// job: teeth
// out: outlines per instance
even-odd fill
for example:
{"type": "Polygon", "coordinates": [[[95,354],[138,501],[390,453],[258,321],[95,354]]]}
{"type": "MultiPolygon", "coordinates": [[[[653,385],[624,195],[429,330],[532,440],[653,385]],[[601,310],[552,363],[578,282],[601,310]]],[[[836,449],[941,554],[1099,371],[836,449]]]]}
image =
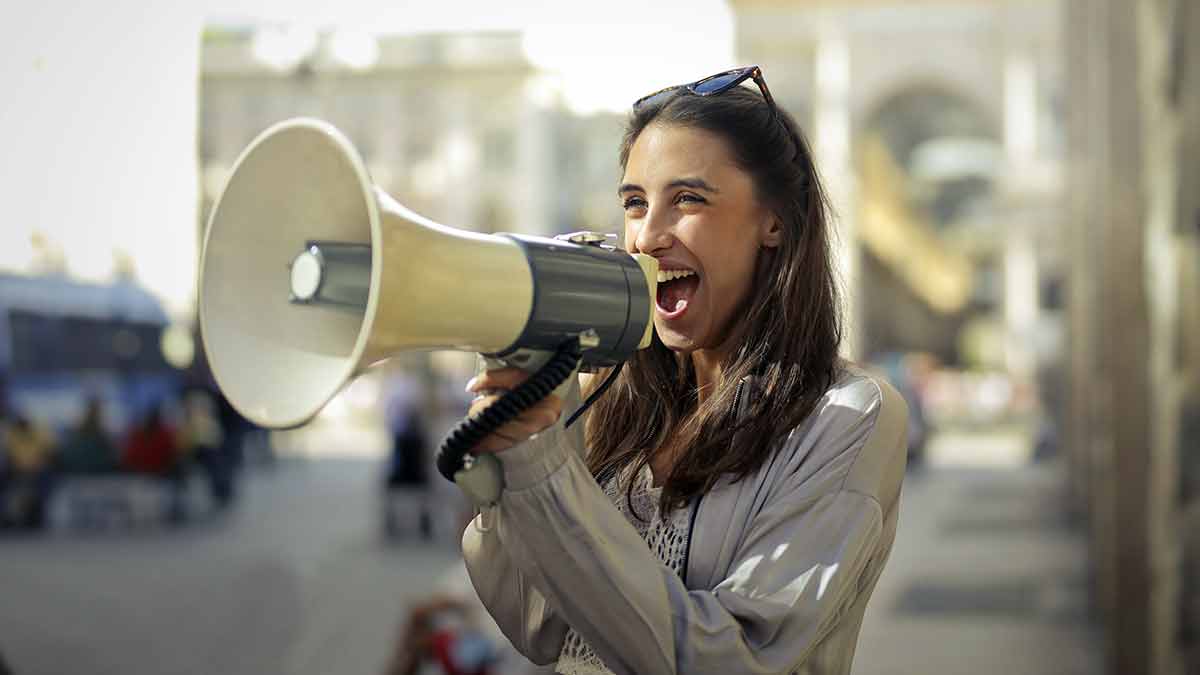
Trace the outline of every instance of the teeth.
{"type": "Polygon", "coordinates": [[[668,281],[684,277],[695,275],[695,272],[691,270],[659,270],[657,276],[658,283],[662,283],[668,281]]]}

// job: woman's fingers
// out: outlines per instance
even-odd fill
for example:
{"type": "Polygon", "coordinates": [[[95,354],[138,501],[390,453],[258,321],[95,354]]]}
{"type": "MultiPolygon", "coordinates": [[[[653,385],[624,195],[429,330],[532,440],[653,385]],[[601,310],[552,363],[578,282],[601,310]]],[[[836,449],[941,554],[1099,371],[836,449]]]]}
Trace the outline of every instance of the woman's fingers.
{"type": "MultiPolygon", "coordinates": [[[[562,401],[555,396],[549,396],[528,409],[520,415],[499,428],[473,448],[477,452],[498,452],[509,448],[524,441],[533,435],[553,425],[561,415],[562,401]]],[[[471,405],[469,414],[474,415],[499,399],[501,394],[491,394],[476,399],[471,405]]],[[[480,386],[479,389],[494,389],[494,387],[486,387],[480,386]]]]}
{"type": "Polygon", "coordinates": [[[497,389],[510,390],[515,388],[529,377],[529,373],[519,368],[512,367],[500,368],[502,369],[489,370],[479,373],[467,383],[467,391],[474,392],[490,389],[497,389]]]}
{"type": "MultiPolygon", "coordinates": [[[[480,394],[499,394],[515,388],[529,378],[529,373],[521,369],[510,367],[501,369],[484,371],[469,381],[466,388],[468,392],[480,394]]],[[[555,394],[551,393],[547,397],[535,404],[531,410],[540,406],[549,405],[556,408],[556,414],[561,411],[562,399],[555,394]]],[[[471,409],[472,415],[477,409],[473,402],[471,409]]]]}

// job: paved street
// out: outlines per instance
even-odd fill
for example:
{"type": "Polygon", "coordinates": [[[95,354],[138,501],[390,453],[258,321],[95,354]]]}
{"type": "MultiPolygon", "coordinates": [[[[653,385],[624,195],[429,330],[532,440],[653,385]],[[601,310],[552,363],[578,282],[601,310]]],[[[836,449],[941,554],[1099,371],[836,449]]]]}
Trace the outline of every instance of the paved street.
{"type": "MultiPolygon", "coordinates": [[[[287,461],[249,476],[245,500],[225,519],[175,531],[156,529],[102,533],[61,532],[45,538],[0,538],[0,649],[17,675],[114,674],[377,674],[383,669],[405,602],[425,593],[456,556],[450,546],[384,546],[378,537],[374,462],[359,460],[287,461]]],[[[911,475],[906,485],[898,541],[867,616],[854,671],[860,675],[975,674],[1069,675],[1099,672],[1100,652],[1095,632],[1085,624],[1085,571],[1082,535],[1064,523],[1057,506],[1057,477],[1051,465],[1015,469],[940,467],[911,475]]]]}
{"type": "Polygon", "coordinates": [[[1059,468],[1039,464],[1020,468],[994,469],[942,467],[910,474],[905,484],[896,543],[865,619],[855,663],[855,675],[973,674],[1078,675],[1102,673],[1103,657],[1098,629],[1087,622],[1087,573],[1084,532],[1066,523],[1061,509],[1059,468]]]}
{"type": "Polygon", "coordinates": [[[364,461],[321,460],[308,462],[281,462],[275,469],[257,472],[246,484],[246,498],[228,518],[174,531],[155,529],[110,533],[63,533],[43,539],[0,539],[0,649],[17,675],[111,674],[376,673],[382,669],[406,600],[423,595],[456,555],[450,547],[386,547],[377,534],[375,464],[364,461]]]}

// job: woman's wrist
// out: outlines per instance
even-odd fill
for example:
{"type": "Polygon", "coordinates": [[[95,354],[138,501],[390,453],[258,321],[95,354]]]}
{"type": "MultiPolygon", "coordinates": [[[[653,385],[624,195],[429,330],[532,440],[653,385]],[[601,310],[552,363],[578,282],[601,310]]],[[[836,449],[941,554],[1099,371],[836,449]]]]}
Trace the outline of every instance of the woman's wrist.
{"type": "Polygon", "coordinates": [[[566,445],[563,431],[559,424],[555,424],[521,443],[497,453],[503,467],[505,490],[523,490],[542,482],[562,467],[567,460],[570,451],[566,445]]]}

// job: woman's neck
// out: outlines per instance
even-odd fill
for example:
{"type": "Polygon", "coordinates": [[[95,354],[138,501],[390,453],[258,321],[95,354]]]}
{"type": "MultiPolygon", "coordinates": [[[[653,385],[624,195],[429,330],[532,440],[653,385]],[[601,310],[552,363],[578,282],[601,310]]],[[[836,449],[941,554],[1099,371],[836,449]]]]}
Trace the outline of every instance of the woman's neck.
{"type": "Polygon", "coordinates": [[[741,339],[744,332],[744,326],[736,324],[723,341],[717,346],[711,349],[698,349],[691,352],[689,356],[692,362],[697,390],[698,403],[702,405],[715,391],[721,380],[723,365],[728,356],[741,339]]]}
{"type": "Polygon", "coordinates": [[[721,378],[722,363],[725,357],[717,350],[696,350],[690,354],[695,375],[695,380],[697,389],[698,403],[702,405],[714,391],[721,378]]]}

